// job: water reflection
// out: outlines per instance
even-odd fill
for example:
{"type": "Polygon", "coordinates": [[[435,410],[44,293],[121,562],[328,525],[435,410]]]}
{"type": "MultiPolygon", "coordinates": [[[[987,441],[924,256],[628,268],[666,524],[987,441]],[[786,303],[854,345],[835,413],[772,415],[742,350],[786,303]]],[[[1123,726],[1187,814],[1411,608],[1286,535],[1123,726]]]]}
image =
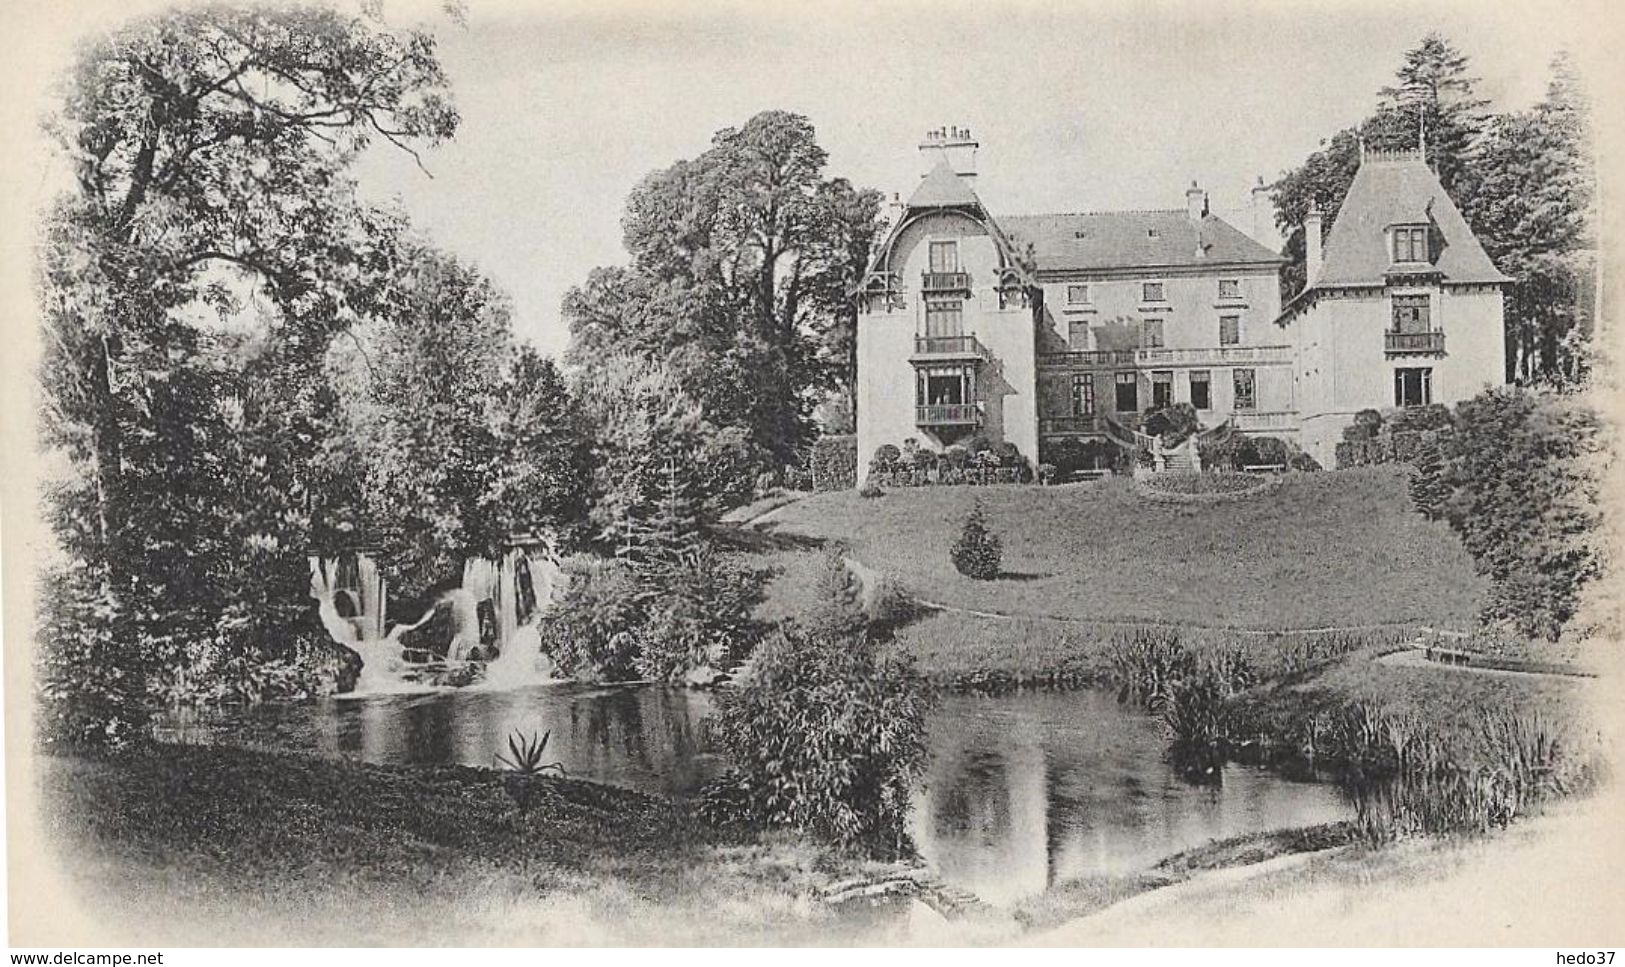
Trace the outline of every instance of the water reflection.
{"type": "MultiPolygon", "coordinates": [[[[928,742],[933,757],[914,804],[909,826],[921,851],[942,879],[996,903],[1010,902],[1069,878],[1138,871],[1173,853],[1222,837],[1346,818],[1348,809],[1332,786],[1295,783],[1250,768],[1228,767],[1219,786],[1193,786],[1181,780],[1164,758],[1165,743],[1156,721],[1094,691],[981,697],[949,696],[933,713],[928,742]]],[[[552,734],[545,758],[560,760],[572,776],[675,796],[688,796],[727,767],[702,723],[714,706],[706,693],[664,688],[549,685],[509,691],[461,690],[412,695],[383,695],[254,710],[226,720],[171,724],[173,737],[195,741],[228,739],[374,763],[490,765],[513,731],[552,734]]]]}
{"type": "Polygon", "coordinates": [[[1288,782],[1257,770],[1229,766],[1219,786],[1196,787],[1180,780],[1163,756],[1165,743],[1154,719],[1124,710],[1107,694],[1085,692],[989,697],[950,696],[935,713],[930,732],[932,763],[914,809],[913,830],[922,853],[943,878],[992,902],[1006,902],[1036,893],[1064,879],[1139,871],[1174,852],[1243,833],[1343,819],[1348,809],[1332,787],[1288,782]]]}

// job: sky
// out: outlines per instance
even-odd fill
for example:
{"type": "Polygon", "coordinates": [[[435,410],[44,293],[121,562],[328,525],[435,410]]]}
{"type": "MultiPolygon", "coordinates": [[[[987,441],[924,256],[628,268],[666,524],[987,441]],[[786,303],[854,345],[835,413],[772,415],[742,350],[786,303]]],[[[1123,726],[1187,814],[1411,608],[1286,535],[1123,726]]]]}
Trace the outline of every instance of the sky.
{"type": "MultiPolygon", "coordinates": [[[[788,109],[810,117],[830,158],[827,173],[907,198],[924,170],[916,145],[929,128],[968,126],[981,143],[976,189],[995,214],[1184,206],[1183,191],[1194,180],[1209,191],[1215,210],[1241,207],[1259,175],[1270,181],[1311,153],[1322,139],[1368,115],[1406,50],[1437,29],[1469,56],[1483,95],[1504,107],[1522,108],[1540,97],[1553,52],[1566,47],[1584,60],[1597,41],[1587,19],[1551,6],[1419,2],[1065,3],[998,0],[877,3],[869,6],[783,2],[730,5],[723,0],[582,6],[467,0],[466,24],[431,17],[463,122],[454,141],[424,155],[425,173],[399,151],[373,150],[359,172],[364,191],[378,200],[396,199],[434,242],[477,265],[513,298],[517,333],[550,354],[568,342],[559,302],[595,266],[625,261],[619,224],[627,192],[647,173],[704,151],[713,133],[767,109],[788,109]]],[[[386,16],[405,9],[405,0],[383,0],[386,16]]],[[[83,25],[107,21],[86,11],[83,25]]]]}

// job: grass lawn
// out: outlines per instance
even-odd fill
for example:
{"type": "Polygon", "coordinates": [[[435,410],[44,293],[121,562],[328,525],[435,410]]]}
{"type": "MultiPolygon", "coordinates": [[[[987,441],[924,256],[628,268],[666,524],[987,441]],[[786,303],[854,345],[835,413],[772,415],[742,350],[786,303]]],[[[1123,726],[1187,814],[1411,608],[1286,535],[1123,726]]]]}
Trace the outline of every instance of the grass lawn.
{"type": "Polygon", "coordinates": [[[788,838],[735,838],[704,828],[668,801],[586,782],[548,780],[543,798],[522,815],[507,797],[496,772],[458,767],[386,768],[230,748],[160,745],[151,751],[117,759],[39,758],[42,815],[77,885],[101,926],[123,944],[299,944],[842,943],[861,927],[812,897],[820,887],[868,870],[788,838]]]}
{"type": "MultiPolygon", "coordinates": [[[[1127,479],[1077,487],[938,487],[892,490],[880,499],[862,499],[854,492],[817,494],[783,508],[760,526],[770,533],[843,543],[859,559],[926,600],[973,609],[1036,617],[1266,629],[1403,624],[1467,627],[1478,609],[1486,586],[1455,536],[1441,523],[1427,521],[1411,508],[1403,468],[1377,467],[1291,476],[1269,494],[1211,505],[1168,504],[1141,498],[1127,479]],[[1004,576],[991,582],[973,581],[955,572],[946,553],[974,499],[984,502],[992,530],[1004,540],[1004,576]]],[[[794,578],[779,581],[772,593],[795,595],[805,584],[794,578]]]]}

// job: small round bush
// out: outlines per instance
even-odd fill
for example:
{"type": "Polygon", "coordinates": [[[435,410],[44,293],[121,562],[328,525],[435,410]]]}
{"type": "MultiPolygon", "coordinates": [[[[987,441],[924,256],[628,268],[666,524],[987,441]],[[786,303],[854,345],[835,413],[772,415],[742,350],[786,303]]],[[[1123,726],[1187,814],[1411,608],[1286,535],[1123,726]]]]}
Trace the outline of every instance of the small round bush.
{"type": "Polygon", "coordinates": [[[872,478],[868,478],[858,492],[861,498],[877,498],[884,496],[884,491],[876,481],[872,478]]]}
{"type": "Polygon", "coordinates": [[[873,456],[871,467],[879,469],[886,469],[897,463],[902,453],[894,444],[883,444],[877,448],[873,456]]]}
{"type": "Polygon", "coordinates": [[[984,508],[979,500],[974,503],[964,522],[960,536],[950,549],[950,557],[956,569],[962,574],[978,580],[990,580],[996,578],[1000,572],[1002,561],[1002,548],[1000,539],[988,530],[984,508]]]}

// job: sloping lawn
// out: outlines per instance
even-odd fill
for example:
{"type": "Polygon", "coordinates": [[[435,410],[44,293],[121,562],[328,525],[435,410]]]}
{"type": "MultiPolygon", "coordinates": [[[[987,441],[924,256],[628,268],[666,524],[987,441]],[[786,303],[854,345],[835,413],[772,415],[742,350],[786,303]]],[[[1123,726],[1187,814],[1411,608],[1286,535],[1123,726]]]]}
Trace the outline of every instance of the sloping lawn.
{"type": "Polygon", "coordinates": [[[1423,519],[1411,506],[1402,468],[1378,467],[1291,476],[1270,494],[1210,505],[1166,504],[1141,498],[1127,479],[1080,487],[937,487],[888,491],[883,498],[863,499],[853,492],[818,494],[782,509],[762,525],[766,530],[844,543],[862,561],[926,600],[966,608],[1039,617],[1267,629],[1291,629],[1412,623],[1465,628],[1478,610],[1485,585],[1449,527],[1423,519]],[[946,553],[973,501],[979,498],[1004,546],[1004,576],[984,583],[955,572],[946,553]]]}

